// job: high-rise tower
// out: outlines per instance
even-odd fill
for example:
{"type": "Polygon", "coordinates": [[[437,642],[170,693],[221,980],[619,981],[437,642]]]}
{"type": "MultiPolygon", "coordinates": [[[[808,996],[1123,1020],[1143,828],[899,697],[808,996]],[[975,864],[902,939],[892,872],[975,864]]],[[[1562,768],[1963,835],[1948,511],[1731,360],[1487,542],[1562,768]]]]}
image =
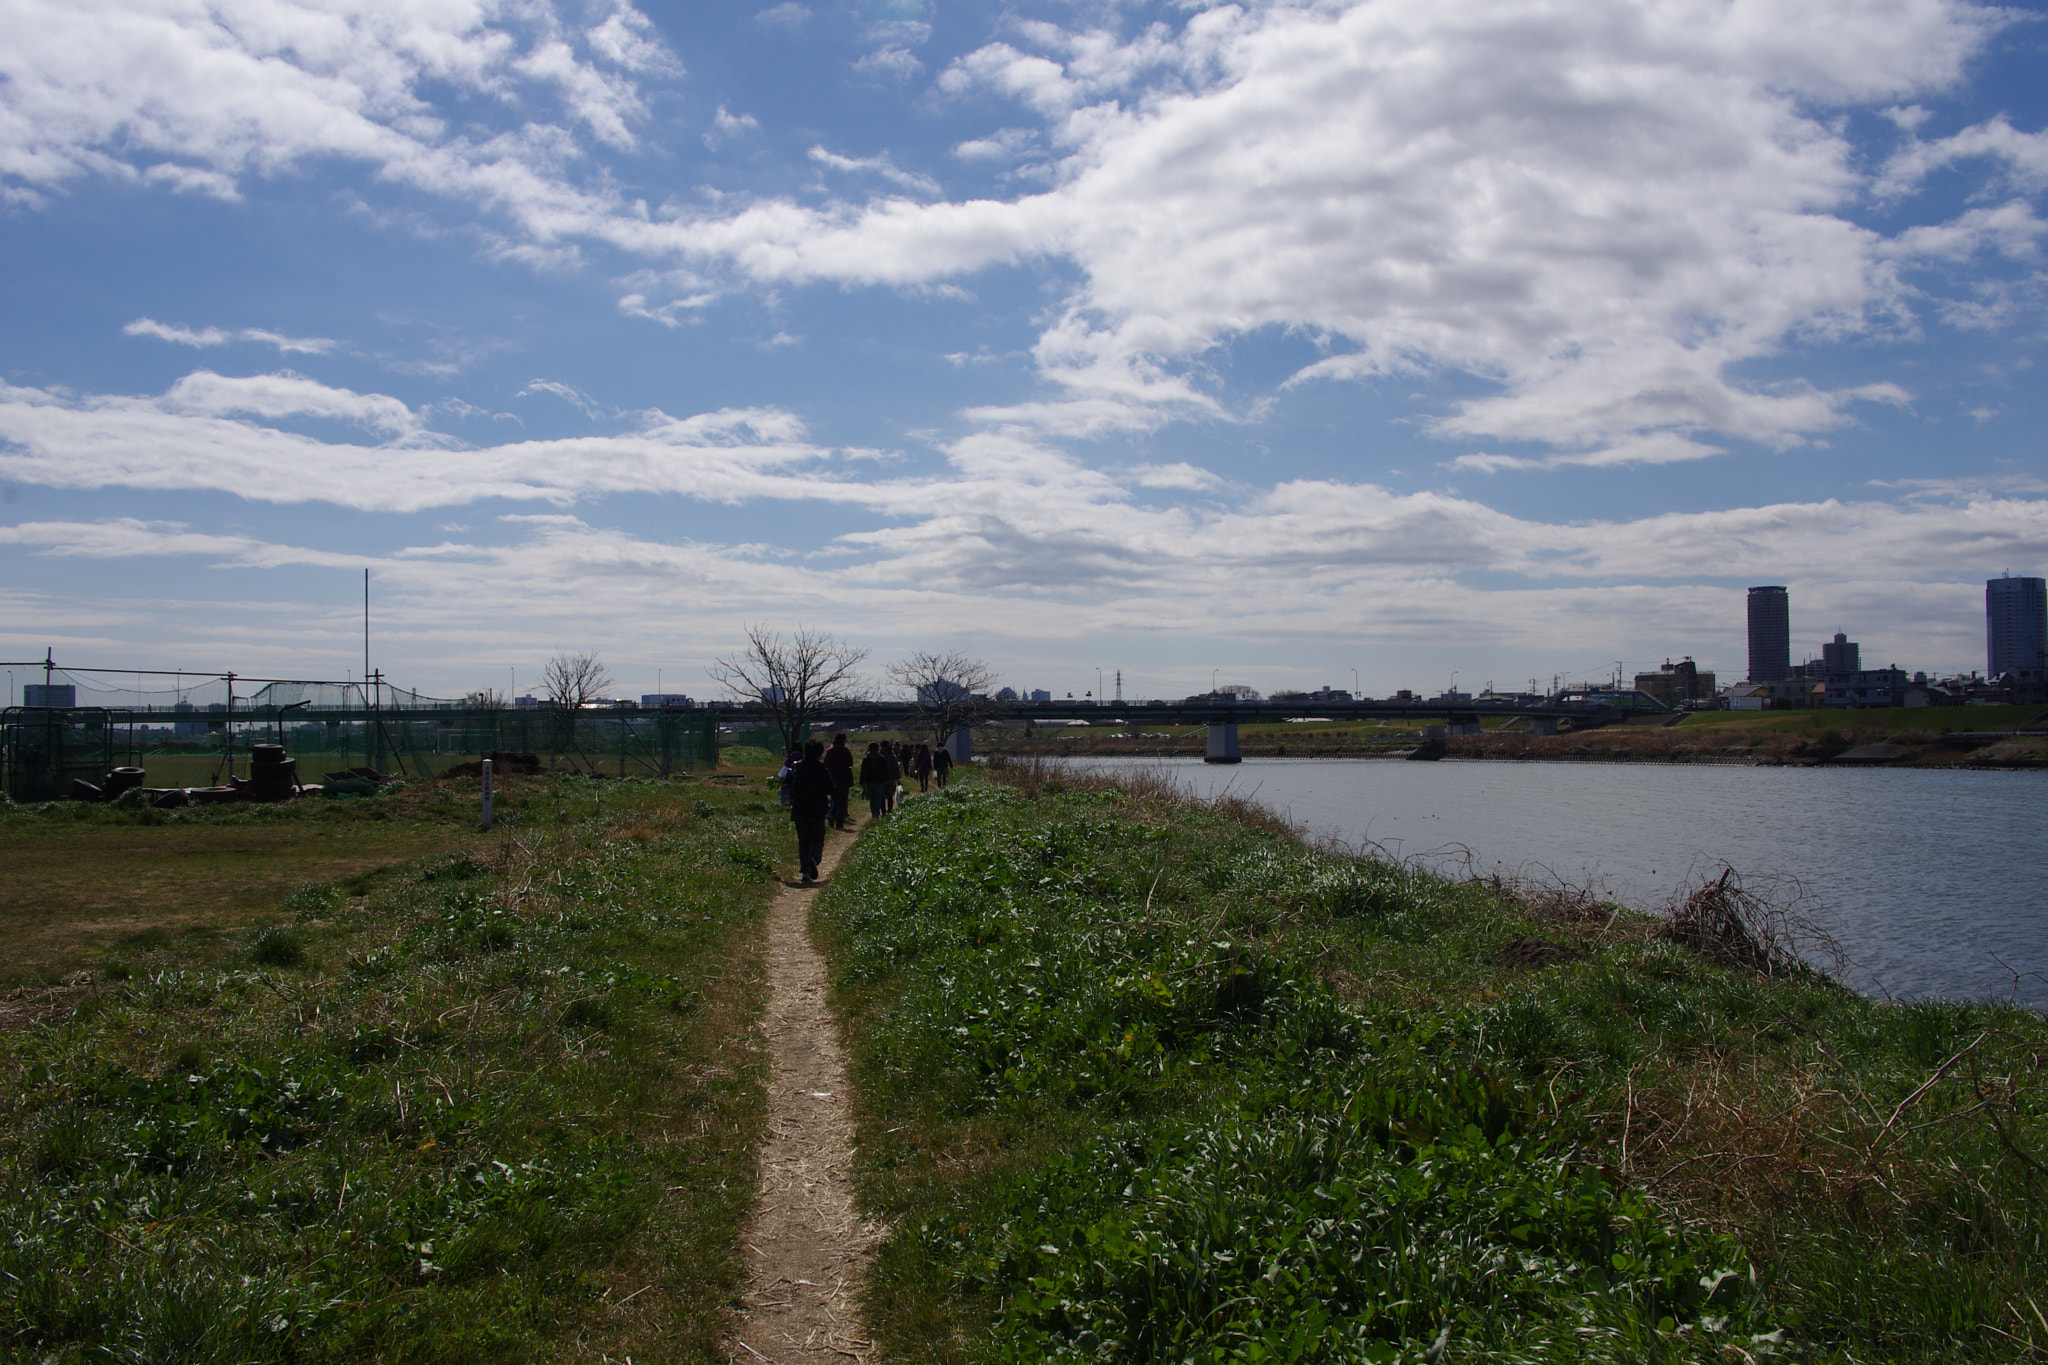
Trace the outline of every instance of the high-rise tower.
{"type": "Polygon", "coordinates": [[[1747,602],[1749,682],[1784,682],[1790,675],[1789,595],[1785,586],[1758,586],[1749,589],[1747,602]]]}
{"type": "Polygon", "coordinates": [[[2048,581],[2040,577],[2003,577],[1986,581],[1987,673],[1994,679],[2010,672],[2028,680],[2039,680],[2044,663],[2044,646],[2048,646],[2048,581]]]}

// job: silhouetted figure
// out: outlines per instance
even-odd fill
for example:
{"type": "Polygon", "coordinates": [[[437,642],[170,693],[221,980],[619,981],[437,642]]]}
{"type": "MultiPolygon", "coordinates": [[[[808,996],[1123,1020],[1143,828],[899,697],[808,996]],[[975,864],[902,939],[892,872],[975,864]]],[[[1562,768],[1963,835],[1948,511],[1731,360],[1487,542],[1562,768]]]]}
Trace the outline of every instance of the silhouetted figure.
{"type": "Polygon", "coordinates": [[[849,790],[853,782],[855,761],[845,733],[838,733],[824,755],[823,760],[832,777],[833,791],[829,818],[833,826],[842,830],[847,827],[849,790]]]}
{"type": "Polygon", "coordinates": [[[832,803],[833,788],[831,775],[823,760],[825,746],[822,740],[813,739],[805,746],[802,759],[793,767],[788,784],[792,820],[795,825],[803,882],[807,884],[816,880],[822,860],[826,826],[832,803]]]}

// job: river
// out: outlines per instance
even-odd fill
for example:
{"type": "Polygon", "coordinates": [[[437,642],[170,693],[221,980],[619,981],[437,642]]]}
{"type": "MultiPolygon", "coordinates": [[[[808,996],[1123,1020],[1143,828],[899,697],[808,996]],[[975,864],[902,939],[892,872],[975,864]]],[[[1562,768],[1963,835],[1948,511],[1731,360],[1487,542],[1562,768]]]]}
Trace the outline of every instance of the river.
{"type": "Polygon", "coordinates": [[[1648,909],[1730,865],[1747,880],[1801,896],[1801,908],[1841,943],[1849,982],[1861,991],[1901,998],[1934,996],[2012,999],[2048,1010],[2048,773],[2030,772],[1465,761],[1274,759],[1213,766],[1197,760],[1073,759],[1078,766],[1161,768],[1197,796],[1233,793],[1255,800],[1318,835],[1452,871],[1587,883],[1623,903],[1648,909]]]}

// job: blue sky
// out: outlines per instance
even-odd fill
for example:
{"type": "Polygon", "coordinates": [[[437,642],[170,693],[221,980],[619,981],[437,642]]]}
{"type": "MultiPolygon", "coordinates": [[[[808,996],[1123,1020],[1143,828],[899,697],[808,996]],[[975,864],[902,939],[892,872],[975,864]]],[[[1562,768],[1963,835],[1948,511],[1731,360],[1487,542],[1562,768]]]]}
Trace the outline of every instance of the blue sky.
{"type": "Polygon", "coordinates": [[[2044,9],[1901,0],[1752,3],[975,4],[914,0],[734,5],[8,0],[0,96],[0,650],[90,664],[332,676],[360,666],[360,573],[372,571],[377,665],[430,692],[499,684],[562,649],[599,649],[626,691],[709,690],[701,668],[753,623],[826,626],[890,659],[921,647],[981,653],[1013,683],[1079,693],[1121,666],[1133,693],[1173,696],[1224,680],[1388,689],[1591,676],[1684,654],[1739,677],[1745,587],[1790,586],[1796,654],[1845,629],[1873,663],[1981,668],[1983,579],[2048,571],[2048,477],[2040,453],[2048,128],[2044,9]]]}

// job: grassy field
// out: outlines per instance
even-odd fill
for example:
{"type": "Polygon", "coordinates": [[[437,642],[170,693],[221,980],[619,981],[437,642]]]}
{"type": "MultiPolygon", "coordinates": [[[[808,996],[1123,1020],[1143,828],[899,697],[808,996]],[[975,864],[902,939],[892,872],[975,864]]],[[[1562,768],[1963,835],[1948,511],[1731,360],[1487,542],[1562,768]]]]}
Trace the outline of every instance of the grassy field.
{"type": "Polygon", "coordinates": [[[839,1001],[852,1025],[864,1202],[887,1228],[869,1302],[886,1358],[904,1361],[2025,1361],[2048,1354],[2048,1024],[2033,1014],[1982,1004],[1877,1005],[1788,958],[1769,910],[1720,885],[1662,921],[1571,896],[1439,881],[1395,866],[1316,852],[1245,806],[1197,807],[1156,786],[1122,790],[1013,768],[1011,787],[979,779],[909,806],[866,834],[819,904],[839,1001]]]}
{"type": "Polygon", "coordinates": [[[138,949],[179,940],[193,952],[268,913],[297,886],[366,876],[437,852],[463,850],[488,859],[514,835],[510,825],[489,838],[478,834],[476,792],[428,785],[372,801],[324,800],[269,806],[241,804],[166,812],[121,810],[84,803],[58,803],[50,809],[0,810],[0,917],[12,949],[0,969],[0,986],[55,981],[119,947],[138,949]]]}
{"type": "Polygon", "coordinates": [[[788,854],[787,820],[754,782],[609,782],[563,777],[514,782],[501,831],[473,833],[475,782],[423,783],[368,800],[145,813],[63,806],[0,813],[0,837],[70,875],[71,895],[88,903],[93,875],[124,881],[130,860],[184,862],[124,942],[80,949],[96,930],[48,928],[69,963],[88,950],[90,982],[14,993],[0,1049],[0,1356],[26,1360],[238,1361],[722,1360],[717,1336],[740,1277],[733,1246],[751,1204],[763,1061],[751,1029],[762,995],[756,928],[788,854]],[[193,936],[149,909],[182,897],[215,931],[193,936]]]}

